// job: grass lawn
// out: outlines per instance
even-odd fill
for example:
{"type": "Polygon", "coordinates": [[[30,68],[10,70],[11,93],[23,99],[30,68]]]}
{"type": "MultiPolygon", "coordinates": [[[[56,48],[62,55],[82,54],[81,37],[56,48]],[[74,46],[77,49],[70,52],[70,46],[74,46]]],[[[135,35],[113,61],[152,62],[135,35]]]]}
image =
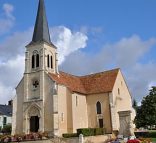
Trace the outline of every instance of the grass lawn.
{"type": "MultiPolygon", "coordinates": [[[[150,138],[152,139],[152,143],[156,143],[156,137],[154,138],[150,138]]],[[[149,130],[149,132],[156,132],[156,130],[149,130]]]]}
{"type": "Polygon", "coordinates": [[[156,142],[156,138],[152,138],[152,141],[155,142],[156,142]]]}
{"type": "Polygon", "coordinates": [[[147,130],[150,132],[156,132],[156,130],[147,130]]]}

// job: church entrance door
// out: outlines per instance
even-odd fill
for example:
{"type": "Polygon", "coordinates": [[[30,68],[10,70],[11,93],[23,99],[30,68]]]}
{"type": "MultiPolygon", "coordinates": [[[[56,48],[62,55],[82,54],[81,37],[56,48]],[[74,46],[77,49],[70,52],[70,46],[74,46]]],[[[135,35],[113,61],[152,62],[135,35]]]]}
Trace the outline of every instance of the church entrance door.
{"type": "Polygon", "coordinates": [[[99,119],[99,127],[102,128],[103,128],[103,119],[99,119]]]}
{"type": "Polygon", "coordinates": [[[31,116],[30,121],[30,132],[38,132],[39,128],[39,117],[37,116],[31,116]]]}

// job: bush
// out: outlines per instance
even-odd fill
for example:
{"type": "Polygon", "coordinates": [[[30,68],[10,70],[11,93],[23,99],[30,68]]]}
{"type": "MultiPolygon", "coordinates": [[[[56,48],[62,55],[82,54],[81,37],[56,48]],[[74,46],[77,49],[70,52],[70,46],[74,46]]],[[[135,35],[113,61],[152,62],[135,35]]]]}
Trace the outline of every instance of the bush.
{"type": "Polygon", "coordinates": [[[145,138],[146,136],[146,139],[149,135],[149,132],[147,131],[141,131],[139,132],[134,132],[136,137],[138,138],[141,137],[145,138]]]}
{"type": "Polygon", "coordinates": [[[77,133],[79,137],[80,134],[83,134],[85,136],[92,136],[101,135],[105,134],[105,129],[103,128],[84,128],[80,129],[77,129],[77,133]]]}
{"type": "Polygon", "coordinates": [[[151,143],[153,141],[149,138],[140,138],[138,139],[142,142],[140,143],[151,143]]]}
{"type": "Polygon", "coordinates": [[[103,128],[95,128],[95,135],[104,135],[105,133],[105,129],[103,128]]]}
{"type": "Polygon", "coordinates": [[[66,133],[61,135],[65,138],[78,137],[78,134],[76,133],[66,133]]]}
{"type": "Polygon", "coordinates": [[[5,125],[2,130],[2,133],[5,133],[10,134],[12,129],[12,126],[10,125],[5,125]]]}
{"type": "Polygon", "coordinates": [[[28,141],[32,140],[30,141],[34,140],[32,141],[37,140],[42,140],[42,134],[40,133],[33,133],[24,135],[23,134],[19,135],[13,135],[15,136],[7,135],[3,135],[1,136],[0,134],[0,143],[8,142],[12,142],[10,141],[15,142],[28,141]]]}
{"type": "Polygon", "coordinates": [[[156,138],[156,132],[152,132],[144,131],[145,132],[141,131],[143,132],[135,132],[135,135],[138,139],[139,137],[146,138],[156,138]]]}
{"type": "Polygon", "coordinates": [[[0,140],[3,136],[4,135],[0,135],[0,140]]]}
{"type": "Polygon", "coordinates": [[[140,141],[135,139],[133,140],[128,140],[127,143],[140,143],[140,141]]]}
{"type": "Polygon", "coordinates": [[[3,136],[0,140],[1,143],[6,143],[11,142],[11,136],[10,136],[6,135],[8,136],[3,136]]]}
{"type": "Polygon", "coordinates": [[[83,128],[81,129],[77,129],[77,133],[79,137],[80,134],[83,134],[85,136],[94,136],[95,135],[94,130],[94,128],[83,128]]]}

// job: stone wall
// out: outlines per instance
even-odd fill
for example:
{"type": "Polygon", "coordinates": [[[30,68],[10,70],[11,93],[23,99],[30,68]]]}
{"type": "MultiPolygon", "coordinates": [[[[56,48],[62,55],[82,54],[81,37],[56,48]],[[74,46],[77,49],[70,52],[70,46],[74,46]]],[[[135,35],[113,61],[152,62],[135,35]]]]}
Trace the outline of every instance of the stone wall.
{"type": "MultiPolygon", "coordinates": [[[[49,140],[36,141],[22,142],[25,143],[79,143],[79,138],[77,137],[78,138],[74,137],[76,138],[65,138],[67,139],[63,138],[57,138],[49,140]]],[[[84,143],[104,143],[107,139],[111,137],[111,135],[99,135],[101,136],[96,136],[84,137],[84,143]]]]}

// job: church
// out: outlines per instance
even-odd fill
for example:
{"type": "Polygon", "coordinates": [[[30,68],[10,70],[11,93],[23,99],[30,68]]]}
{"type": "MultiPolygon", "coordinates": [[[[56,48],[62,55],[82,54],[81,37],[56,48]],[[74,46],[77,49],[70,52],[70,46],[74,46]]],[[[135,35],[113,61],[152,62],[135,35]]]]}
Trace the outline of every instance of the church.
{"type": "Polygon", "coordinates": [[[132,98],[127,85],[120,69],[116,69],[88,75],[80,76],[72,75],[58,70],[57,47],[51,42],[50,37],[44,2],[44,0],[39,0],[38,10],[32,40],[26,47],[25,58],[25,70],[22,78],[16,88],[16,95],[13,101],[13,111],[12,134],[28,134],[32,132],[47,132],[54,135],[60,136],[64,133],[75,133],[77,128],[105,128],[107,134],[108,133],[118,132],[121,134],[126,135],[131,127],[134,117],[132,105],[132,98]]]}

